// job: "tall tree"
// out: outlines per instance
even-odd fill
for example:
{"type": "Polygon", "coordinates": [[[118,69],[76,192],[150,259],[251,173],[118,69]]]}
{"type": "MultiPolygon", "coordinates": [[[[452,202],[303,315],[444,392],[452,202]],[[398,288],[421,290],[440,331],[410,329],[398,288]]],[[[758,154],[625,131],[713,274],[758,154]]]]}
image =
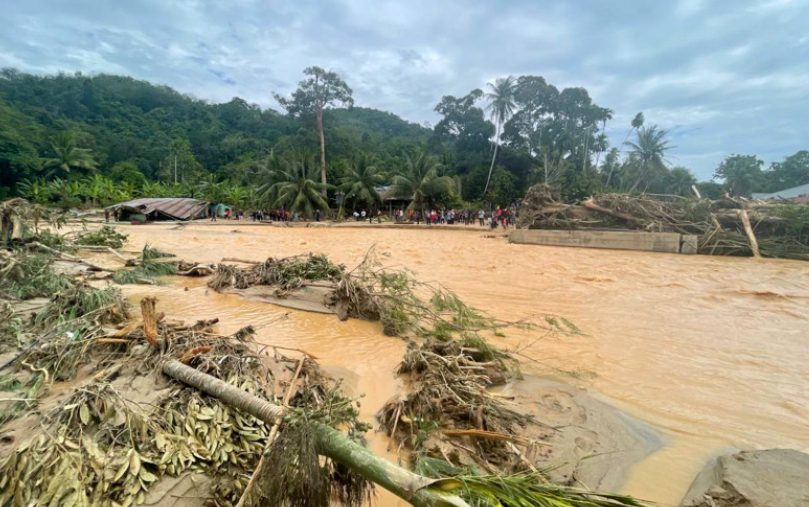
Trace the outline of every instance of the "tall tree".
{"type": "Polygon", "coordinates": [[[591,155],[606,150],[605,137],[598,135],[599,124],[603,130],[605,124],[612,116],[612,111],[594,104],[586,90],[582,88],[566,88],[560,92],[556,87],[547,83],[542,76],[528,76],[518,77],[515,96],[516,111],[503,127],[503,142],[511,148],[534,158],[533,180],[556,184],[566,179],[566,172],[577,169],[585,173],[590,162],[591,155]]]}
{"type": "Polygon", "coordinates": [[[491,91],[486,94],[486,98],[490,101],[487,107],[496,126],[495,141],[492,159],[486,185],[484,189],[484,195],[486,194],[494,167],[500,142],[500,135],[505,121],[513,114],[515,106],[515,96],[517,89],[517,81],[512,75],[505,78],[497,78],[494,83],[486,83],[491,91]]]}
{"type": "Polygon", "coordinates": [[[642,127],[638,130],[637,143],[628,143],[633,149],[630,156],[635,163],[637,163],[638,171],[637,179],[629,192],[634,192],[643,181],[648,186],[650,178],[653,172],[665,169],[665,160],[666,152],[672,148],[666,138],[668,131],[659,128],[656,125],[649,128],[642,127]]]}
{"type": "Polygon", "coordinates": [[[325,70],[316,66],[305,68],[304,72],[309,78],[302,80],[290,99],[277,93],[272,93],[280,105],[292,115],[300,117],[314,114],[320,142],[320,157],[322,192],[325,197],[327,190],[326,161],[326,154],[323,115],[324,110],[331,107],[345,105],[349,107],[353,106],[352,89],[334,72],[325,70]]]}
{"type": "Polygon", "coordinates": [[[809,183],[809,151],[803,150],[787,157],[781,162],[777,162],[773,164],[771,169],[765,173],[768,181],[768,190],[774,192],[809,183]]]}
{"type": "Polygon", "coordinates": [[[417,152],[412,156],[405,153],[405,172],[393,177],[392,184],[389,190],[392,195],[400,198],[412,200],[409,209],[419,210],[424,217],[425,206],[434,207],[436,203],[450,195],[454,187],[453,180],[446,176],[438,176],[440,163],[433,157],[423,152],[417,152]]]}
{"type": "Polygon", "coordinates": [[[72,169],[78,168],[92,170],[97,169],[97,164],[92,155],[92,151],[88,149],[78,147],[76,134],[71,131],[62,131],[53,141],[51,145],[56,157],[43,160],[43,168],[51,168],[50,176],[61,170],[65,173],[70,173],[72,169]]]}
{"type": "Polygon", "coordinates": [[[749,197],[753,191],[758,190],[762,182],[762,173],[761,169],[764,162],[754,155],[738,155],[734,154],[725,158],[715,170],[714,179],[724,179],[726,189],[733,195],[749,197]]]}
{"type": "Polygon", "coordinates": [[[483,96],[483,92],[479,89],[475,89],[465,96],[458,98],[450,95],[444,96],[434,110],[443,117],[435,126],[434,131],[440,138],[453,142],[456,153],[466,153],[475,152],[486,153],[490,146],[490,139],[495,133],[495,128],[485,117],[484,111],[475,105],[483,96]]]}

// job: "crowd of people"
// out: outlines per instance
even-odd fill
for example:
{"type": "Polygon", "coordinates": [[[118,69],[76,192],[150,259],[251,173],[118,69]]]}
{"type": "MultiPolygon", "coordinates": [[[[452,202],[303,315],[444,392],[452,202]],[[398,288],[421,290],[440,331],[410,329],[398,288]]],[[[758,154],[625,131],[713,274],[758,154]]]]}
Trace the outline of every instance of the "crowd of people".
{"type": "MultiPolygon", "coordinates": [[[[515,225],[516,211],[507,207],[503,208],[498,207],[487,214],[482,208],[477,210],[471,209],[458,210],[454,209],[444,210],[407,210],[399,209],[393,211],[393,219],[394,223],[414,222],[418,224],[425,223],[429,225],[446,224],[455,224],[472,225],[476,223],[482,227],[487,225],[493,229],[500,226],[504,228],[515,225]]],[[[363,211],[361,216],[365,216],[363,211]]]]}
{"type": "MultiPolygon", "coordinates": [[[[507,228],[514,225],[518,210],[507,207],[498,207],[488,213],[482,209],[466,209],[458,210],[454,209],[428,210],[394,209],[390,218],[394,223],[409,223],[433,225],[446,224],[477,225],[481,227],[487,226],[492,229],[499,227],[507,228]]],[[[296,221],[304,219],[299,213],[283,208],[267,212],[263,210],[254,210],[247,213],[248,221],[268,221],[277,222],[296,221]]],[[[351,216],[354,221],[365,221],[381,223],[386,213],[379,209],[368,211],[363,209],[352,211],[351,216]]],[[[235,212],[228,208],[223,211],[221,218],[241,220],[245,217],[245,211],[241,210],[235,212]]],[[[321,210],[316,210],[312,218],[316,221],[321,221],[321,210]]],[[[210,214],[211,221],[217,221],[218,215],[214,210],[210,214]]],[[[107,221],[111,218],[107,210],[107,221]]]]}

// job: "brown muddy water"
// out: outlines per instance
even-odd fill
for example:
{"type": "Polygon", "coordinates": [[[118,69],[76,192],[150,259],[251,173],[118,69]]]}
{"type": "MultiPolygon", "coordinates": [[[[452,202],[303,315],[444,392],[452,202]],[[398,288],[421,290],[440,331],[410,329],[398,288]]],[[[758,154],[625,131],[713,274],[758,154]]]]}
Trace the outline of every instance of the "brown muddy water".
{"type": "MultiPolygon", "coordinates": [[[[484,237],[488,231],[363,228],[283,228],[220,222],[216,224],[118,226],[131,237],[129,245],[136,249],[147,243],[190,261],[219,262],[224,256],[255,260],[311,252],[328,254],[332,260],[354,267],[374,243],[384,265],[411,268],[420,280],[441,282],[469,303],[505,320],[540,314],[555,314],[573,321],[585,334],[581,336],[542,337],[537,331],[512,332],[501,344],[524,353],[523,371],[574,384],[660,430],[665,445],[633,468],[623,491],[647,500],[676,505],[708,457],[736,448],[791,448],[809,452],[809,263],[564,248],[508,244],[500,230],[495,238],[484,237]]],[[[361,414],[367,421],[400,386],[392,374],[405,349],[401,341],[383,336],[378,324],[289,310],[209,291],[201,280],[175,278],[168,287],[128,287],[125,292],[134,300],[146,294],[158,295],[160,309],[173,317],[187,319],[220,317],[220,330],[228,333],[250,323],[258,329],[258,342],[305,349],[333,374],[344,379],[353,392],[366,394],[361,414]]],[[[383,436],[371,437],[371,447],[384,453],[387,443],[383,436]]],[[[377,505],[397,505],[389,495],[380,494],[377,505]]]]}

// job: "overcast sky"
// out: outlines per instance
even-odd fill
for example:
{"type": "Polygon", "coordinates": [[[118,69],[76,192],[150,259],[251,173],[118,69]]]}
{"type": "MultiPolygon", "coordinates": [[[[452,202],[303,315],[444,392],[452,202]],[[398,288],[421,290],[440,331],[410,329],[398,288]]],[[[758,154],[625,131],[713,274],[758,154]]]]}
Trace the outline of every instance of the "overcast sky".
{"type": "Polygon", "coordinates": [[[352,87],[357,105],[391,111],[412,122],[437,122],[433,108],[444,94],[462,95],[502,75],[540,74],[557,87],[584,86],[598,104],[616,111],[608,130],[613,144],[620,144],[636,111],[644,111],[648,125],[655,124],[670,131],[673,142],[670,163],[690,167],[702,180],[710,177],[717,162],[730,153],[756,154],[768,163],[809,146],[809,0],[501,0],[497,1],[385,0],[331,1],[295,0],[0,0],[0,66],[38,73],[73,72],[123,74],[171,86],[185,93],[220,103],[237,95],[251,102],[277,108],[270,92],[290,92],[301,78],[304,66],[317,65],[337,71],[352,87]]]}

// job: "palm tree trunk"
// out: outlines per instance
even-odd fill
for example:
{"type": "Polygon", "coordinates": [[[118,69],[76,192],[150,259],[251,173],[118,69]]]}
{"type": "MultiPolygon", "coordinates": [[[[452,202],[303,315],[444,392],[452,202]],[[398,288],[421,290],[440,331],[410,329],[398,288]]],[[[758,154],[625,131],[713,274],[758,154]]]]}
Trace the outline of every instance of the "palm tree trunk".
{"type": "MultiPolygon", "coordinates": [[[[313,421],[311,428],[316,439],[319,453],[351,469],[417,507],[469,507],[465,501],[456,495],[446,493],[437,488],[431,487],[436,481],[421,476],[400,467],[376,455],[366,448],[361,446],[331,427],[313,421]]],[[[261,399],[234,386],[190,367],[177,360],[167,360],[162,367],[163,373],[188,385],[204,392],[269,424],[274,424],[282,419],[285,413],[284,408],[261,399]]]]}
{"type": "MultiPolygon", "coordinates": [[[[622,153],[625,146],[630,136],[635,129],[636,128],[632,127],[623,141],[619,150],[619,158],[622,153]]],[[[605,188],[609,186],[613,172],[613,167],[611,167],[608,176],[607,180],[605,184],[605,188]]],[[[637,186],[638,182],[637,181],[634,187],[633,185],[633,190],[637,186]]]]}
{"type": "Polygon", "coordinates": [[[493,155],[492,160],[489,171],[486,184],[483,195],[485,196],[487,192],[493,170],[498,150],[499,144],[500,130],[503,122],[498,122],[496,133],[495,143],[493,155]]]}
{"type": "MultiPolygon", "coordinates": [[[[600,156],[602,152],[600,149],[597,153],[597,156],[595,164],[595,169],[598,170],[599,163],[600,159],[600,156]]],[[[605,119],[602,123],[601,137],[602,135],[603,137],[605,130],[606,125],[606,121],[605,119]]]]}
{"type": "Polygon", "coordinates": [[[608,174],[608,177],[604,186],[605,189],[608,188],[613,174],[614,166],[615,165],[611,165],[610,170],[608,174]]]}
{"type": "Polygon", "coordinates": [[[322,194],[325,198],[327,195],[327,190],[325,186],[327,184],[326,169],[325,139],[324,134],[323,115],[323,111],[322,107],[317,107],[316,110],[317,126],[319,135],[320,147],[321,175],[321,182],[324,186],[322,190],[322,194]]]}
{"type": "Polygon", "coordinates": [[[631,194],[634,192],[641,182],[645,175],[645,170],[641,169],[640,175],[634,184],[631,188],[628,193],[631,194]]]}

